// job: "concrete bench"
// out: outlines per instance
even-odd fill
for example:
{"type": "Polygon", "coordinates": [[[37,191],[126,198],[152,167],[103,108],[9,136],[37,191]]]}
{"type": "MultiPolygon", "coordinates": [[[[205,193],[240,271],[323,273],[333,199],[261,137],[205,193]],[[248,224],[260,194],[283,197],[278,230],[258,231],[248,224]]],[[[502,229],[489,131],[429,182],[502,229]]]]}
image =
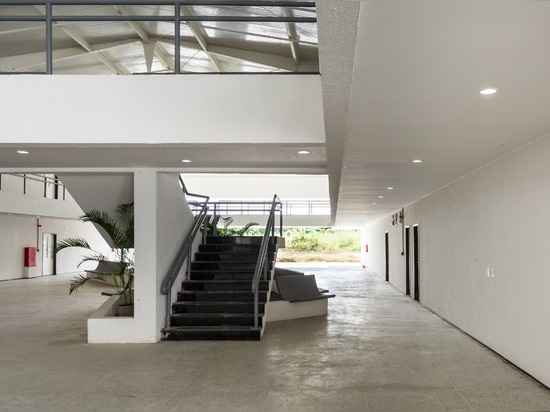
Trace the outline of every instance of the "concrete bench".
{"type": "Polygon", "coordinates": [[[303,318],[326,315],[328,312],[328,299],[336,296],[333,294],[328,294],[328,290],[323,289],[319,289],[316,282],[315,275],[309,275],[288,269],[276,268],[274,277],[273,290],[270,301],[267,307],[266,318],[266,322],[296,319],[303,318]]]}
{"type": "Polygon", "coordinates": [[[320,291],[316,282],[315,275],[285,275],[287,276],[274,277],[277,284],[278,293],[282,299],[291,302],[302,302],[321,299],[326,299],[335,297],[335,295],[320,291]]]}

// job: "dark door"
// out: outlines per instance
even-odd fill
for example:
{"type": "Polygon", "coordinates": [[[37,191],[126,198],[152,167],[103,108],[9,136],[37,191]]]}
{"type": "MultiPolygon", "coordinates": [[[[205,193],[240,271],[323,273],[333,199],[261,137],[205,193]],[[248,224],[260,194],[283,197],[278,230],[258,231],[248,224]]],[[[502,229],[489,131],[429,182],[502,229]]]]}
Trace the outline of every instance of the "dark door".
{"type": "Polygon", "coordinates": [[[413,253],[414,275],[414,299],[418,301],[420,300],[419,273],[419,243],[418,239],[419,237],[419,233],[418,226],[414,226],[413,231],[413,253]]]}
{"type": "Polygon", "coordinates": [[[389,281],[389,234],[387,231],[385,234],[385,280],[388,281],[389,281]]]}
{"type": "Polygon", "coordinates": [[[406,226],[405,231],[405,250],[406,268],[405,266],[406,280],[405,284],[406,288],[406,295],[410,296],[411,293],[410,288],[410,228],[406,226]]]}

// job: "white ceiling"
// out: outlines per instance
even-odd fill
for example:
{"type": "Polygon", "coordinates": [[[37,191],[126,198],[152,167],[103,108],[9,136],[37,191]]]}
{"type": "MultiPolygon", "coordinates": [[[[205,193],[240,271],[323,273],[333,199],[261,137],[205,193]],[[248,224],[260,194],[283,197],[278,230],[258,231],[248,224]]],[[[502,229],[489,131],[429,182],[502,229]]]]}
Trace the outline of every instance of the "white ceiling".
{"type": "MultiPolygon", "coordinates": [[[[550,30],[550,2],[533,0],[509,1],[390,0],[369,1],[322,0],[317,2],[320,67],[322,78],[327,146],[314,147],[314,157],[286,156],[291,144],[249,148],[223,145],[195,147],[196,155],[211,159],[206,169],[216,166],[222,172],[227,165],[234,172],[328,173],[333,218],[340,227],[357,227],[391,213],[524,144],[550,131],[550,54],[547,49],[550,30]],[[500,91],[494,96],[481,96],[478,91],[491,85],[500,91]],[[423,163],[413,164],[413,159],[422,159],[423,163]]],[[[57,147],[40,147],[33,151],[33,160],[19,160],[12,165],[12,146],[0,146],[0,167],[38,168],[65,167],[162,166],[165,157],[174,147],[152,147],[116,148],[100,156],[101,148],[57,147]]]]}
{"type": "MultiPolygon", "coordinates": [[[[550,131],[550,54],[547,49],[550,32],[550,2],[540,1],[361,1],[355,53],[348,63],[353,68],[347,113],[325,109],[328,124],[339,122],[346,115],[345,131],[341,129],[326,137],[343,145],[340,183],[331,187],[331,193],[338,202],[336,224],[353,226],[361,221],[361,215],[367,221],[380,218],[442,187],[521,145],[550,131]],[[481,96],[478,91],[489,86],[498,88],[499,92],[492,96],[481,96]],[[421,159],[424,163],[412,164],[413,159],[421,159]]],[[[319,27],[321,66],[326,58],[326,46],[322,40],[337,40],[338,29],[327,27],[321,22],[319,27]],[[327,31],[335,35],[321,36],[327,31]]],[[[347,6],[339,2],[342,11],[347,6]]]]}

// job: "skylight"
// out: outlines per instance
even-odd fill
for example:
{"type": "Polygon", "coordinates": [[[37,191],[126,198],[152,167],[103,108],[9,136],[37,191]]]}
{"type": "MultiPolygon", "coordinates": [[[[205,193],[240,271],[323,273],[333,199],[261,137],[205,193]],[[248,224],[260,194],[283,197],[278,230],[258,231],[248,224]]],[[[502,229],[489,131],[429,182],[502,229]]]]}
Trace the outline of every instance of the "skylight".
{"type": "Polygon", "coordinates": [[[256,1],[192,2],[179,0],[147,3],[142,1],[87,1],[85,5],[77,1],[58,0],[53,7],[44,1],[37,1],[35,5],[17,5],[12,1],[0,0],[0,64],[3,72],[71,74],[232,73],[298,73],[319,71],[316,14],[315,2],[305,1],[256,1]],[[51,17],[46,17],[50,6],[51,17]]]}

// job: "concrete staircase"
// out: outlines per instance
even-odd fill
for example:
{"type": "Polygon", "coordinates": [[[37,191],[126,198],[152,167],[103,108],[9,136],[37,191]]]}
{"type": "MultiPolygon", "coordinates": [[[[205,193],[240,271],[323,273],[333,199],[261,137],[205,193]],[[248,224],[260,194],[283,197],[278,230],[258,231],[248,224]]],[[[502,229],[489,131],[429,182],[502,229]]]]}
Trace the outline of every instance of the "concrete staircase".
{"type": "Polygon", "coordinates": [[[251,291],[251,284],[262,238],[249,236],[239,237],[222,236],[224,237],[208,237],[206,243],[201,245],[192,264],[189,279],[182,282],[182,288],[178,295],[177,301],[173,303],[170,327],[163,329],[163,339],[168,340],[261,340],[265,309],[270,293],[277,248],[280,238],[271,238],[268,254],[268,280],[260,280],[259,307],[260,318],[259,327],[254,327],[254,296],[251,291]]]}

